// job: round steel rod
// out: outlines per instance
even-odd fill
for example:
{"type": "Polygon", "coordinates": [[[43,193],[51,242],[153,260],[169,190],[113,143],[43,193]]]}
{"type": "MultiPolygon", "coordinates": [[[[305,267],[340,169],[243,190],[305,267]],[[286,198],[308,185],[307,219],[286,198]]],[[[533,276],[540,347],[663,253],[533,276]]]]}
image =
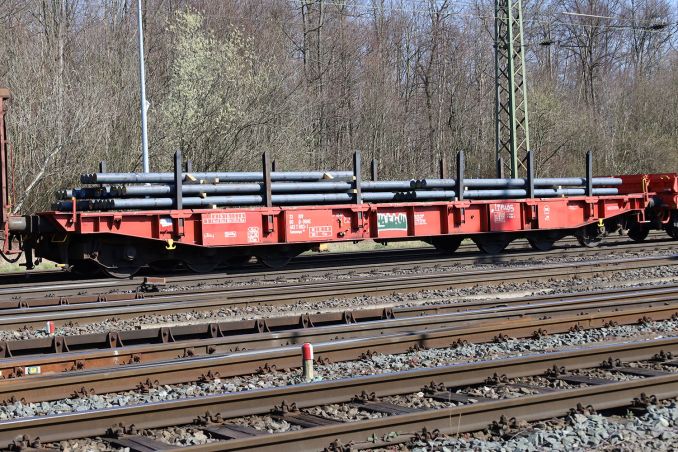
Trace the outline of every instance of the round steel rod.
{"type": "MultiPolygon", "coordinates": [[[[172,183],[174,179],[174,173],[90,173],[81,175],[81,183],[91,184],[160,183],[172,183]]],[[[349,171],[310,171],[306,172],[271,172],[271,181],[316,181],[328,179],[351,178],[353,173],[349,171]]],[[[195,173],[183,173],[184,180],[193,178],[212,180],[217,179],[222,182],[263,182],[263,172],[197,172],[195,173]]]]}

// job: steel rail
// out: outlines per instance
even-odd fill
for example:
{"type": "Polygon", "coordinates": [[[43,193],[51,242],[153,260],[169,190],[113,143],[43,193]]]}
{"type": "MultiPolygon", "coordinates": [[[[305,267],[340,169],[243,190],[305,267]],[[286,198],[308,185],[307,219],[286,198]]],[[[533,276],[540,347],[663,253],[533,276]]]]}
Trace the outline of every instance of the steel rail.
{"type": "MultiPolygon", "coordinates": [[[[631,303],[651,305],[660,302],[670,302],[678,292],[678,283],[668,285],[639,287],[521,297],[499,300],[489,300],[479,299],[456,303],[418,305],[406,307],[385,307],[293,315],[247,320],[239,320],[160,327],[147,327],[140,329],[67,336],[57,335],[39,338],[7,341],[0,341],[0,358],[20,358],[12,363],[12,367],[27,367],[35,364],[36,355],[60,353],[66,355],[72,349],[80,352],[116,348],[118,353],[127,343],[135,346],[153,344],[159,341],[178,343],[199,339],[210,340],[227,336],[234,336],[251,333],[279,332],[323,326],[351,324],[377,320],[398,319],[409,317],[460,312],[471,313],[476,310],[487,312],[503,312],[507,309],[519,309],[521,314],[551,306],[555,309],[565,303],[568,308],[577,309],[606,301],[617,301],[623,298],[624,305],[628,307],[631,303]]],[[[0,360],[0,372],[11,370],[0,360]]]]}
{"type": "Polygon", "coordinates": [[[273,284],[255,287],[211,288],[200,289],[191,293],[163,293],[140,299],[135,295],[127,294],[124,300],[62,304],[56,308],[49,306],[0,310],[0,330],[45,326],[45,322],[52,321],[58,326],[74,322],[82,324],[106,320],[112,318],[136,318],[141,315],[174,313],[210,310],[227,306],[277,305],[331,298],[370,295],[387,295],[425,290],[461,288],[530,281],[551,281],[555,278],[565,279],[594,277],[602,272],[634,269],[678,264],[678,255],[617,260],[612,259],[548,265],[544,265],[534,268],[513,267],[509,269],[460,272],[446,272],[400,276],[366,277],[327,281],[316,281],[288,284],[273,284]]]}
{"type": "MultiPolygon", "coordinates": [[[[298,367],[300,359],[298,346],[288,346],[295,343],[313,342],[318,360],[336,362],[357,359],[365,353],[403,353],[410,349],[434,347],[439,348],[454,346],[461,341],[476,342],[487,342],[504,335],[522,338],[540,334],[564,333],[573,328],[590,329],[610,324],[630,324],[640,321],[668,319],[678,313],[678,303],[666,304],[660,306],[604,311],[569,315],[557,315],[540,319],[530,316],[507,319],[500,317],[469,323],[465,316],[456,317],[461,325],[421,330],[428,318],[415,318],[410,320],[419,320],[419,327],[415,322],[385,321],[353,326],[354,334],[342,335],[342,327],[325,327],[281,333],[246,335],[218,340],[208,347],[202,346],[201,356],[177,361],[176,354],[168,357],[171,361],[129,365],[124,367],[30,376],[0,380],[0,400],[23,398],[29,401],[51,400],[68,397],[77,392],[100,393],[130,390],[147,383],[169,384],[196,381],[209,375],[224,377],[244,375],[275,365],[277,369],[298,367]],[[237,347],[248,350],[224,355],[217,354],[219,347],[237,347]],[[384,324],[391,323],[393,327],[389,328],[384,324]]],[[[124,363],[127,356],[134,356],[134,351],[120,350],[106,353],[108,362],[124,363]]],[[[145,353],[159,352],[167,356],[168,343],[145,347],[145,353]]],[[[84,354],[74,353],[70,357],[76,368],[78,361],[84,362],[84,354]]],[[[89,359],[93,360],[105,354],[95,352],[89,359]]],[[[45,358],[54,362],[64,359],[58,356],[45,358]]]]}
{"type": "MultiPolygon", "coordinates": [[[[536,258],[546,258],[551,255],[585,256],[631,252],[635,250],[645,252],[678,249],[678,243],[669,239],[644,243],[628,243],[612,246],[604,246],[596,248],[560,248],[544,252],[536,252],[529,249],[514,249],[499,255],[492,255],[473,253],[469,255],[443,255],[430,248],[421,254],[417,249],[404,253],[400,251],[379,251],[351,254],[340,258],[339,265],[318,267],[323,256],[298,258],[299,265],[291,265],[283,270],[272,271],[246,267],[242,270],[235,270],[229,274],[220,273],[199,275],[171,275],[163,279],[166,285],[195,284],[196,280],[204,284],[246,283],[254,279],[262,281],[274,281],[283,278],[323,276],[329,273],[336,274],[351,274],[359,271],[382,270],[392,268],[400,268],[405,264],[411,267],[429,267],[457,265],[485,264],[526,261],[536,258]]],[[[30,299],[32,303],[41,303],[45,305],[58,305],[60,296],[74,296],[83,300],[97,301],[100,295],[112,296],[116,293],[137,291],[143,284],[146,278],[136,277],[128,281],[106,279],[82,280],[42,284],[38,283],[27,285],[23,283],[0,286],[0,301],[0,309],[19,305],[23,299],[30,299]]],[[[337,265],[337,260],[333,257],[329,262],[337,265]]]]}
{"type": "MultiPolygon", "coordinates": [[[[83,412],[17,419],[0,422],[0,446],[5,447],[20,433],[46,441],[55,441],[106,434],[107,429],[117,423],[134,424],[136,428],[155,428],[188,424],[206,413],[220,413],[224,419],[266,413],[284,402],[293,403],[299,408],[335,403],[347,402],[363,391],[385,396],[417,392],[431,382],[457,387],[480,383],[495,373],[503,374],[510,378],[540,374],[553,366],[580,369],[595,367],[609,357],[626,361],[648,359],[661,352],[678,352],[678,337],[663,339],[601,346],[581,347],[574,350],[539,354],[466,364],[461,364],[321,382],[206,396],[83,412]]],[[[669,397],[678,394],[678,374],[625,382],[521,398],[508,401],[499,401],[427,412],[419,412],[413,417],[390,416],[381,424],[348,423],[323,429],[323,433],[341,434],[342,439],[351,434],[351,424],[362,435],[367,424],[370,430],[389,425],[401,428],[404,422],[425,421],[429,426],[443,418],[448,422],[451,414],[455,420],[461,413],[465,429],[474,429],[486,425],[497,413],[497,406],[504,408],[513,406],[536,407],[535,402],[556,404],[550,411],[561,412],[564,401],[571,407],[573,398],[591,397],[586,403],[602,403],[613,393],[627,403],[643,391],[651,391],[659,397],[669,397]],[[481,420],[471,414],[480,409],[484,416],[481,420]],[[603,394],[609,394],[605,400],[598,397],[603,394]]],[[[210,447],[266,447],[275,444],[279,447],[292,437],[284,434],[214,444],[210,447]]],[[[306,429],[302,431],[295,441],[303,440],[304,433],[317,440],[317,430],[306,429]]],[[[531,410],[518,413],[529,418],[531,410]]]]}

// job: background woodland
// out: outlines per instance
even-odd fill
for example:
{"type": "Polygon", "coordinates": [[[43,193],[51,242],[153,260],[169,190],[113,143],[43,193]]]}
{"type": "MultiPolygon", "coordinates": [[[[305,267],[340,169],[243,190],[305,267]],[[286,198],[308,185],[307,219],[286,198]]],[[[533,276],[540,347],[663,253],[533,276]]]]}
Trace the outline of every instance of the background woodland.
{"type": "MultiPolygon", "coordinates": [[[[144,8],[151,171],[169,170],[172,152],[180,148],[198,170],[235,170],[260,168],[260,153],[269,149],[281,170],[349,169],[352,150],[361,149],[365,160],[378,158],[381,178],[410,178],[434,175],[441,155],[451,163],[456,150],[466,150],[468,178],[494,175],[494,108],[493,1],[479,0],[146,0],[144,8]]],[[[585,151],[593,150],[597,175],[639,172],[678,171],[678,3],[674,0],[524,0],[524,15],[531,141],[540,177],[582,175],[585,151]]],[[[28,212],[49,207],[56,188],[78,185],[79,173],[94,171],[99,160],[106,160],[109,171],[137,171],[141,169],[136,19],[136,0],[0,0],[0,83],[14,92],[8,118],[17,211],[28,212]]]]}

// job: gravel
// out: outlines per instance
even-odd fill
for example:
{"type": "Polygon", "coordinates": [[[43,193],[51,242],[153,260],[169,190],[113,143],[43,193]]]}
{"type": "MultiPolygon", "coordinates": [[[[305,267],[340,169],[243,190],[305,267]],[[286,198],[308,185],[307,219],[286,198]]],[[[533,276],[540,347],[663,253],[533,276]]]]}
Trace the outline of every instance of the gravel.
{"type": "Polygon", "coordinates": [[[217,440],[209,438],[203,431],[195,427],[188,427],[181,426],[177,427],[172,427],[164,429],[147,431],[145,436],[158,441],[172,445],[185,447],[188,446],[205,444],[217,441],[217,440]]]}
{"type": "Polygon", "coordinates": [[[414,394],[384,397],[379,400],[397,405],[421,409],[428,409],[452,407],[457,406],[457,403],[453,402],[444,402],[438,401],[426,396],[423,392],[421,392],[414,394]]]}
{"type": "Polygon", "coordinates": [[[270,433],[281,433],[289,431],[301,430],[302,428],[299,426],[291,424],[284,420],[280,419],[276,419],[270,416],[247,416],[249,417],[229,419],[228,422],[234,424],[247,426],[270,433]]]}
{"type": "Polygon", "coordinates": [[[95,439],[77,439],[65,441],[62,441],[58,443],[44,444],[47,447],[51,447],[64,452],[102,452],[121,451],[122,449],[110,445],[103,441],[95,439]]]}
{"type": "Polygon", "coordinates": [[[304,410],[304,412],[318,416],[348,422],[373,419],[384,417],[385,415],[381,413],[377,413],[364,410],[357,407],[346,404],[333,404],[317,407],[312,407],[304,410]]]}
{"type": "MultiPolygon", "coordinates": [[[[375,354],[356,361],[342,362],[316,366],[317,381],[387,373],[419,368],[428,368],[462,362],[470,362],[526,355],[548,351],[560,351],[586,344],[621,341],[641,338],[648,339],[678,335],[678,320],[669,320],[638,325],[619,326],[547,336],[537,339],[512,339],[499,343],[464,344],[454,348],[449,348],[422,350],[396,355],[375,354]]],[[[24,404],[19,401],[0,407],[0,420],[109,408],[207,395],[299,384],[303,381],[298,370],[289,370],[219,379],[208,382],[159,386],[146,392],[134,391],[97,395],[46,402],[24,404]]]]}

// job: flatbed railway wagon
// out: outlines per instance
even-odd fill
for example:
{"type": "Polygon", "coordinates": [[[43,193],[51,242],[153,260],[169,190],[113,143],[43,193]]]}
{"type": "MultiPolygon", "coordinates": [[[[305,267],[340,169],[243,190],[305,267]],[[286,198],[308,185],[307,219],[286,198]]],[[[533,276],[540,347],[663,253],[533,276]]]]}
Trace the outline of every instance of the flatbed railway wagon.
{"type": "Polygon", "coordinates": [[[102,270],[112,276],[127,277],[147,266],[159,268],[185,266],[197,272],[208,272],[220,264],[244,262],[254,256],[270,267],[284,266],[291,258],[318,245],[331,242],[422,240],[445,252],[454,252],[464,238],[471,238],[484,253],[499,253],[515,238],[527,238],[534,249],[546,250],[564,236],[574,235],[583,246],[596,246],[608,234],[622,232],[641,242],[652,229],[663,230],[674,239],[678,239],[678,173],[623,175],[605,178],[593,178],[591,153],[587,154],[585,176],[580,178],[535,179],[531,152],[527,159],[527,177],[523,179],[465,179],[463,153],[458,153],[455,178],[448,178],[442,165],[440,178],[405,181],[377,181],[374,165],[371,180],[362,180],[360,153],[355,153],[352,171],[315,173],[272,172],[269,155],[264,154],[262,171],[255,173],[224,173],[226,177],[255,182],[244,185],[217,178],[214,173],[192,173],[175,154],[174,173],[97,173],[83,176],[83,181],[96,185],[91,188],[66,190],[53,210],[25,215],[11,214],[11,175],[8,169],[8,144],[4,120],[9,91],[0,89],[0,151],[2,203],[1,224],[5,237],[2,256],[13,261],[22,252],[30,269],[36,259],[48,259],[84,273],[102,270]],[[207,190],[230,193],[255,187],[249,195],[211,196],[207,190]],[[321,193],[277,194],[287,186],[296,193],[309,186],[321,193]],[[150,195],[131,197],[134,190],[150,195]],[[579,186],[564,190],[560,184],[579,186]],[[117,187],[105,184],[123,182],[117,187]]]}

